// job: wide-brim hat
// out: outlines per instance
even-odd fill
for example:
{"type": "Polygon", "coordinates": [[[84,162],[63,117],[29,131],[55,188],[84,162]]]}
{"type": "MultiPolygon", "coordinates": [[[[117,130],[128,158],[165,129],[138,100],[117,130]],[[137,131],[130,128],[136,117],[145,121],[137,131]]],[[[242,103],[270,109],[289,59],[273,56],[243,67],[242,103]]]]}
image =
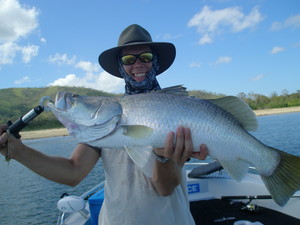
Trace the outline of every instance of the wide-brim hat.
{"type": "Polygon", "coordinates": [[[118,57],[120,57],[120,52],[122,48],[129,46],[142,45],[146,45],[150,46],[155,53],[157,57],[159,68],[156,75],[158,75],[162,73],[170,67],[173,62],[175,58],[176,52],[175,46],[171,43],[165,42],[153,42],[151,36],[147,30],[136,24],[134,24],[127,27],[121,34],[118,41],[118,46],[107,50],[101,53],[98,59],[99,63],[104,70],[113,75],[118,77],[123,78],[119,71],[118,57]]]}

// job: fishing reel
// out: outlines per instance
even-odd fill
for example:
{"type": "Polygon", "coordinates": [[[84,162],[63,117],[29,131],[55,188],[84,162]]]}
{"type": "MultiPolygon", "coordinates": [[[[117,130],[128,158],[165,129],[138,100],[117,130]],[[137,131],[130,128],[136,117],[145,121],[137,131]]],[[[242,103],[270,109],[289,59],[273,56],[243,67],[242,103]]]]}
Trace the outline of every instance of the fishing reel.
{"type": "Polygon", "coordinates": [[[244,211],[256,213],[260,212],[260,209],[258,205],[254,204],[249,202],[249,203],[244,204],[241,208],[242,211],[244,211]]]}

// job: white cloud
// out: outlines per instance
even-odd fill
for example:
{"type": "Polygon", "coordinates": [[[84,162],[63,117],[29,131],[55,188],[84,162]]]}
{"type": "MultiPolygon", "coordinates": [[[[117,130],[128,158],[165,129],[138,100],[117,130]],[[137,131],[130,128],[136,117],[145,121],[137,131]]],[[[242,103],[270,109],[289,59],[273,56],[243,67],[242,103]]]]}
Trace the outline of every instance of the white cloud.
{"type": "Polygon", "coordinates": [[[156,35],[156,39],[160,39],[166,41],[174,39],[177,39],[181,37],[183,35],[177,34],[178,35],[173,35],[169,33],[164,33],[166,34],[160,34],[156,35]]]}
{"type": "Polygon", "coordinates": [[[219,57],[215,63],[214,62],[215,65],[229,63],[232,61],[232,58],[227,56],[221,56],[223,57],[219,57]]]}
{"type": "Polygon", "coordinates": [[[85,61],[81,61],[77,63],[76,62],[75,68],[79,68],[89,73],[98,72],[100,68],[98,63],[96,64],[90,63],[92,62],[85,61]]]}
{"type": "Polygon", "coordinates": [[[271,54],[275,54],[281,52],[285,50],[285,48],[279,46],[275,46],[275,48],[274,46],[270,53],[271,54]]]}
{"type": "Polygon", "coordinates": [[[23,62],[27,63],[30,62],[32,57],[37,55],[38,53],[38,51],[39,47],[34,45],[28,45],[30,46],[23,47],[19,50],[21,51],[23,55],[22,60],[23,58],[23,62]]]}
{"type": "Polygon", "coordinates": [[[282,29],[283,28],[283,24],[279,22],[273,22],[271,26],[271,30],[273,31],[277,31],[282,29]]]}
{"type": "Polygon", "coordinates": [[[5,44],[0,45],[0,65],[6,64],[10,64],[12,63],[17,51],[18,51],[18,47],[15,43],[9,42],[3,43],[5,44]]]}
{"type": "Polygon", "coordinates": [[[262,79],[266,76],[264,74],[260,74],[250,79],[253,81],[257,81],[262,79]]]}
{"type": "Polygon", "coordinates": [[[291,28],[296,29],[300,28],[300,14],[298,14],[294,16],[290,16],[288,19],[283,22],[277,22],[279,21],[272,23],[271,28],[272,31],[277,31],[281,30],[285,28],[291,28]]]}
{"type": "Polygon", "coordinates": [[[64,78],[60,78],[56,80],[52,83],[49,84],[49,86],[76,86],[80,83],[76,82],[81,79],[79,78],[77,78],[75,74],[68,74],[70,75],[66,75],[64,78]]]}
{"type": "Polygon", "coordinates": [[[207,34],[205,34],[200,38],[199,43],[201,45],[212,43],[213,41],[212,37],[210,37],[210,35],[206,33],[207,34]]]}
{"type": "Polygon", "coordinates": [[[50,63],[52,63],[60,65],[71,65],[75,64],[76,60],[76,56],[74,56],[71,58],[68,57],[67,54],[61,54],[57,53],[53,56],[49,56],[49,59],[48,59],[50,63]]]}
{"type": "Polygon", "coordinates": [[[0,42],[9,42],[18,40],[18,39],[27,35],[37,28],[38,25],[37,20],[38,12],[34,7],[30,8],[21,6],[17,0],[0,0],[0,42]]]}
{"type": "Polygon", "coordinates": [[[119,78],[117,78],[111,75],[106,72],[103,72],[99,74],[87,74],[83,77],[79,77],[74,74],[70,74],[63,78],[58,79],[54,81],[55,82],[49,84],[49,86],[73,86],[90,88],[107,92],[114,93],[120,93],[124,92],[124,80],[119,78]]]}
{"type": "Polygon", "coordinates": [[[64,77],[58,79],[47,85],[52,86],[70,86],[90,88],[107,92],[114,93],[120,93],[124,92],[124,80],[113,76],[107,73],[108,72],[103,72],[99,73],[100,68],[98,64],[87,61],[82,61],[76,62],[76,56],[69,58],[67,54],[58,54],[58,53],[53,56],[49,56],[49,62],[61,65],[61,64],[65,64],[74,66],[74,68],[80,69],[84,72],[84,76],[79,76],[75,74],[69,74],[64,77]]]}
{"type": "Polygon", "coordinates": [[[15,57],[17,53],[21,53],[22,55],[22,59],[24,63],[27,63],[31,61],[32,57],[36,56],[38,53],[38,51],[39,47],[35,45],[31,45],[25,46],[24,47],[20,46],[15,43],[11,42],[5,42],[4,44],[0,45],[0,65],[8,64],[12,64],[15,57]]]}
{"type": "Polygon", "coordinates": [[[41,39],[40,37],[40,41],[43,43],[46,43],[48,41],[43,37],[41,39]]]}
{"type": "Polygon", "coordinates": [[[30,81],[29,77],[27,76],[22,77],[21,79],[14,81],[14,84],[19,85],[25,83],[29,83],[30,81]]]}
{"type": "Polygon", "coordinates": [[[32,57],[37,55],[39,47],[35,45],[22,46],[16,43],[18,40],[25,37],[38,27],[37,17],[39,12],[33,7],[31,8],[22,6],[17,0],[0,0],[0,61],[0,65],[8,64],[12,64],[17,54],[21,54],[23,62],[26,63],[30,62],[32,57]]]}
{"type": "Polygon", "coordinates": [[[191,62],[193,63],[190,63],[189,67],[192,68],[197,68],[201,67],[201,63],[195,62],[191,62]]]}
{"type": "Polygon", "coordinates": [[[189,27],[196,27],[198,32],[202,35],[199,41],[200,46],[201,45],[213,42],[214,35],[221,33],[222,28],[228,29],[228,26],[232,32],[239,32],[245,29],[253,27],[263,20],[263,18],[258,9],[258,7],[254,7],[251,12],[247,15],[244,14],[239,7],[231,7],[220,10],[211,10],[209,6],[204,6],[201,11],[193,16],[190,20],[187,25],[189,27]]]}

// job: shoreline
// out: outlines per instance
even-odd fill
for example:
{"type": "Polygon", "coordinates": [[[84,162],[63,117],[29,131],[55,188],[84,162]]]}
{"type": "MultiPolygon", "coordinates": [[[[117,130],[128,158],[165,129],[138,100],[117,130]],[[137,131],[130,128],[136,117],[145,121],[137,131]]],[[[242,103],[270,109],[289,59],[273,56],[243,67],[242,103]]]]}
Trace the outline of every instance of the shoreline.
{"type": "MultiPolygon", "coordinates": [[[[45,138],[61,136],[67,136],[69,135],[66,128],[57,128],[55,129],[49,129],[32,131],[20,132],[20,133],[22,140],[27,140],[34,139],[45,138]]],[[[262,116],[267,115],[280,114],[289,113],[300,112],[300,106],[295,106],[297,107],[276,108],[272,109],[254,110],[254,112],[256,115],[257,116],[262,116]]]]}
{"type": "Polygon", "coordinates": [[[257,117],[258,116],[269,115],[280,114],[291,113],[300,112],[300,106],[297,106],[293,107],[277,108],[267,109],[257,110],[253,110],[257,117]]]}
{"type": "Polygon", "coordinates": [[[53,129],[48,129],[40,130],[30,131],[20,132],[21,138],[23,140],[37,139],[42,138],[47,138],[61,136],[67,136],[69,135],[66,128],[57,128],[53,129]]]}

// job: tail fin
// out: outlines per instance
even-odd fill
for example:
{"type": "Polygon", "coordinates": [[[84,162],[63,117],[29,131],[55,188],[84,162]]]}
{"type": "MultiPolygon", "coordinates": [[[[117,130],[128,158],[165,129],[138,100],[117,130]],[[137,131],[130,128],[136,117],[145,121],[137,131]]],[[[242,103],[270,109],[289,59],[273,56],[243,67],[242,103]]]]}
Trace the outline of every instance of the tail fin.
{"type": "Polygon", "coordinates": [[[261,175],[261,177],[266,186],[275,202],[281,206],[284,206],[292,195],[298,190],[300,190],[300,157],[294,156],[281,151],[275,150],[279,152],[281,158],[279,163],[273,174],[269,176],[265,176],[261,175]]]}

